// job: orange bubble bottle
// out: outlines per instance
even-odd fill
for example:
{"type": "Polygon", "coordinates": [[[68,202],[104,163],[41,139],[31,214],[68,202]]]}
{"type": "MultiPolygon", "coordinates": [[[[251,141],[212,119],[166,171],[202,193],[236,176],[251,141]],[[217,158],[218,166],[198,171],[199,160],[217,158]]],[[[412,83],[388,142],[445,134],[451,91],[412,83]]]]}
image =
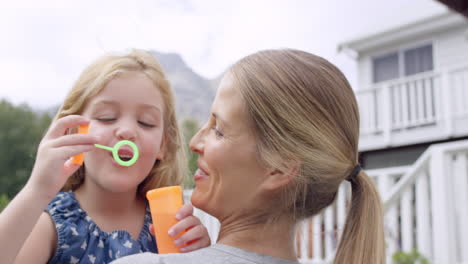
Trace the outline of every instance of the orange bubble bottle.
{"type": "Polygon", "coordinates": [[[150,206],[158,251],[159,254],[176,253],[181,253],[180,249],[173,242],[175,238],[170,237],[168,234],[169,229],[179,221],[176,218],[176,212],[183,206],[182,191],[181,186],[172,186],[159,188],[148,191],[146,195],[150,206]]]}

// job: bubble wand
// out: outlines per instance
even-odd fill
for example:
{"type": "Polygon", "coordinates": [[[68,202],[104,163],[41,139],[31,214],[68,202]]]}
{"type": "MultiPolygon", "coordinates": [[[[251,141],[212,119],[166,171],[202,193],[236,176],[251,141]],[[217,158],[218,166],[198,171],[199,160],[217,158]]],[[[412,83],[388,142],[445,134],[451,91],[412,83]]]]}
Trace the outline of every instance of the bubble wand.
{"type": "Polygon", "coordinates": [[[123,166],[130,166],[132,165],[138,160],[139,156],[139,152],[137,147],[135,143],[131,141],[127,140],[121,140],[115,144],[113,148],[97,144],[94,145],[95,147],[110,151],[112,152],[114,160],[119,164],[123,166]],[[128,145],[132,148],[133,152],[133,156],[130,160],[126,161],[122,160],[118,154],[118,150],[124,145],[128,145]]]}
{"type": "MultiPolygon", "coordinates": [[[[138,160],[139,156],[139,151],[137,146],[134,142],[127,140],[121,140],[114,145],[114,147],[110,147],[98,144],[94,144],[95,147],[106,150],[112,152],[114,160],[119,164],[123,166],[131,166],[138,160]],[[133,152],[133,156],[130,160],[126,161],[121,159],[118,153],[119,149],[124,145],[128,145],[132,148],[133,152]]],[[[77,155],[73,156],[72,161],[74,164],[81,165],[84,159],[84,153],[82,153],[77,155]]],[[[83,134],[87,134],[89,129],[89,125],[80,125],[77,133],[83,134]]]]}

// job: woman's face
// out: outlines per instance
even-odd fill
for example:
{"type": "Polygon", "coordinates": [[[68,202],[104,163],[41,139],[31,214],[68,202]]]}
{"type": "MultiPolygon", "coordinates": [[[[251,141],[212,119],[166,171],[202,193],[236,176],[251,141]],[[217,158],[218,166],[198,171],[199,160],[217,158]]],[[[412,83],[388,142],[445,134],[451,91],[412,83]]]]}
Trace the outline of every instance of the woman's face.
{"type": "Polygon", "coordinates": [[[196,186],[193,192],[191,200],[195,206],[213,215],[222,221],[224,218],[246,213],[258,207],[260,203],[259,199],[260,185],[267,174],[267,169],[263,167],[257,159],[256,148],[256,140],[251,130],[248,126],[247,116],[240,93],[233,84],[230,75],[226,74],[222,80],[213,103],[210,117],[207,123],[192,139],[190,143],[191,150],[199,155],[198,162],[199,168],[194,176],[196,186]]]}
{"type": "MultiPolygon", "coordinates": [[[[134,165],[127,167],[120,165],[114,160],[111,152],[98,148],[86,154],[85,158],[86,174],[86,184],[92,183],[103,189],[115,192],[132,191],[145,179],[154,165],[155,161],[163,156],[162,144],[164,127],[163,118],[164,103],[160,91],[145,74],[137,72],[129,72],[118,76],[109,82],[100,93],[88,102],[82,114],[91,120],[89,132],[100,136],[101,140],[100,144],[111,147],[121,140],[128,140],[134,142],[138,147],[140,154],[139,158],[134,165]]],[[[119,149],[119,156],[124,160],[131,158],[134,153],[127,144],[119,149]]]]}

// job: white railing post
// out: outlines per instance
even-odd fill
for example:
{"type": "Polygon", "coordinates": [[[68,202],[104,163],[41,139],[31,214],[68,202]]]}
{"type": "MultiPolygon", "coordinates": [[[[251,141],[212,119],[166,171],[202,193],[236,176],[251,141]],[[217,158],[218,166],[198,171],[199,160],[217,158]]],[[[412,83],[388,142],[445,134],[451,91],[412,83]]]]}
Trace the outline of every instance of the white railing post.
{"type": "Polygon", "coordinates": [[[432,78],[425,79],[423,84],[425,93],[425,97],[424,99],[426,107],[426,121],[429,122],[437,122],[437,110],[433,108],[438,104],[435,101],[437,97],[436,92],[437,94],[437,89],[436,91],[434,83],[435,81],[435,77],[430,77],[432,78]]]}
{"type": "Polygon", "coordinates": [[[445,124],[445,131],[447,138],[453,134],[453,122],[452,117],[453,119],[452,107],[453,101],[452,103],[451,93],[454,91],[450,85],[449,71],[443,71],[441,75],[441,86],[439,87],[435,86],[436,90],[438,88],[441,95],[441,99],[440,101],[443,119],[443,124],[445,124]]]}
{"type": "Polygon", "coordinates": [[[342,233],[343,232],[346,221],[346,189],[348,186],[346,182],[342,184],[341,184],[338,190],[337,197],[337,227],[338,231],[337,235],[338,239],[336,240],[340,241],[342,233]]]}
{"type": "Polygon", "coordinates": [[[453,181],[451,181],[454,191],[456,207],[455,217],[456,221],[456,228],[457,230],[455,240],[458,244],[457,249],[458,253],[457,256],[459,263],[468,263],[468,193],[468,163],[467,158],[468,158],[466,153],[457,153],[454,165],[453,181]]]}
{"type": "Polygon", "coordinates": [[[332,205],[325,209],[324,216],[325,222],[324,220],[325,228],[325,258],[328,259],[332,257],[335,252],[335,245],[334,241],[335,235],[333,216],[333,205],[332,205]]]}
{"type": "Polygon", "coordinates": [[[402,125],[403,129],[407,129],[409,124],[409,110],[410,108],[408,100],[409,94],[409,87],[403,82],[404,83],[400,83],[397,85],[401,91],[402,120],[402,125]]]}
{"type": "Polygon", "coordinates": [[[410,252],[414,248],[413,239],[413,212],[411,204],[412,202],[412,187],[410,184],[403,193],[401,199],[400,203],[401,211],[401,225],[402,247],[403,251],[410,252]]]}
{"type": "Polygon", "coordinates": [[[419,80],[416,82],[417,100],[417,125],[424,124],[426,121],[424,114],[424,98],[423,93],[424,95],[423,88],[423,84],[426,78],[419,80]]]}
{"type": "Polygon", "coordinates": [[[370,96],[367,101],[370,107],[370,109],[368,109],[368,123],[370,127],[370,131],[374,132],[374,133],[379,130],[378,129],[376,118],[378,110],[377,111],[378,104],[376,103],[377,97],[376,97],[378,89],[373,89],[369,94],[370,96]]]}
{"type": "MultiPolygon", "coordinates": [[[[387,251],[386,262],[391,264],[391,256],[397,251],[397,247],[396,236],[397,230],[394,219],[396,215],[396,210],[393,208],[388,210],[384,217],[384,223],[386,236],[385,238],[387,247],[387,251]]],[[[378,177],[378,186],[379,192],[382,197],[386,197],[389,189],[393,186],[393,181],[390,174],[380,174],[378,177]]]]}
{"type": "Polygon", "coordinates": [[[448,197],[447,181],[451,179],[446,178],[450,175],[447,165],[448,162],[442,149],[434,147],[430,163],[432,203],[433,242],[434,256],[433,264],[443,264],[454,263],[454,238],[452,230],[453,225],[449,222],[449,218],[453,210],[449,209],[453,205],[448,197]]]}
{"type": "Polygon", "coordinates": [[[413,81],[407,82],[409,103],[409,110],[408,108],[409,114],[409,126],[414,126],[418,125],[416,115],[417,117],[417,102],[416,87],[417,79],[413,81]]]}
{"type": "Polygon", "coordinates": [[[300,236],[300,260],[304,262],[308,260],[309,259],[308,255],[309,239],[309,223],[310,219],[305,219],[300,223],[299,227],[300,233],[299,238],[300,236]]]}
{"type": "Polygon", "coordinates": [[[391,100],[390,88],[388,84],[385,84],[382,88],[382,104],[381,108],[380,108],[382,112],[380,116],[380,122],[382,122],[382,129],[384,138],[384,142],[385,142],[387,146],[391,143],[392,121],[391,100]]]}
{"type": "MultiPolygon", "coordinates": [[[[464,68],[466,69],[461,73],[461,86],[463,91],[464,97],[464,98],[468,97],[468,67],[464,68]]],[[[468,115],[468,102],[465,100],[463,103],[463,110],[464,108],[463,114],[464,116],[468,115]]]]}
{"type": "Polygon", "coordinates": [[[428,259],[432,259],[432,247],[431,249],[432,234],[430,226],[430,216],[429,194],[428,175],[426,171],[427,170],[423,170],[416,181],[416,224],[417,226],[416,231],[417,243],[417,247],[420,253],[428,259]]]}
{"type": "Polygon", "coordinates": [[[322,240],[321,215],[323,214],[319,214],[313,217],[313,260],[318,262],[323,260],[322,255],[322,240]]]}
{"type": "Polygon", "coordinates": [[[392,130],[394,128],[398,129],[402,128],[402,114],[402,110],[401,93],[401,89],[396,85],[392,85],[394,86],[389,86],[389,90],[391,90],[391,94],[392,98],[393,98],[391,107],[392,111],[391,110],[392,117],[391,126],[392,130]]]}

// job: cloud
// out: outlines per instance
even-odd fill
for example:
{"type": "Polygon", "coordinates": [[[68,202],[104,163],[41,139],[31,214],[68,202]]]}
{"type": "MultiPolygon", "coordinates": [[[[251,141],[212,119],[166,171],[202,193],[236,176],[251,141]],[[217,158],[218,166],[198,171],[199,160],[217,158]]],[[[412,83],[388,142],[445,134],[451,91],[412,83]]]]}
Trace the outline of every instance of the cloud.
{"type": "MultiPolygon", "coordinates": [[[[70,87],[71,84],[57,73],[55,66],[49,63],[26,61],[7,61],[0,61],[0,71],[2,74],[0,78],[0,82],[2,85],[2,97],[6,98],[10,101],[17,104],[26,102],[40,108],[46,108],[51,106],[51,98],[56,98],[63,97],[66,91],[66,87],[70,87]]],[[[53,103],[58,104],[60,100],[54,100],[53,103]]]]}

